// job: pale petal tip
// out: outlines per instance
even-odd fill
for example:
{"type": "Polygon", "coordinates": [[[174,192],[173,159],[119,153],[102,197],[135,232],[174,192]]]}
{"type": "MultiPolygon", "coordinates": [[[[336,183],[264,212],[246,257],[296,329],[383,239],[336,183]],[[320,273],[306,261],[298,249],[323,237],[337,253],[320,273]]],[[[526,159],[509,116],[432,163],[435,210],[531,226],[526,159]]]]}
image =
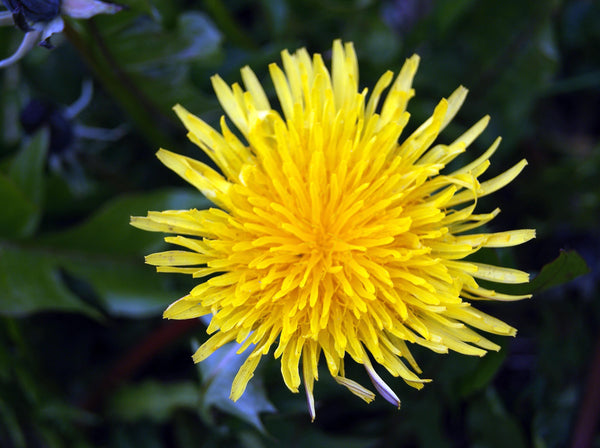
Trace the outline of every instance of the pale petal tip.
{"type": "Polygon", "coordinates": [[[307,400],[311,422],[315,422],[316,415],[314,399],[312,392],[309,392],[307,388],[306,392],[307,400]]]}
{"type": "Polygon", "coordinates": [[[215,74],[210,77],[210,79],[212,84],[215,91],[217,90],[217,85],[220,89],[223,86],[228,87],[224,80],[223,80],[219,74],[215,74]]]}
{"type": "Polygon", "coordinates": [[[383,380],[376,372],[371,363],[369,359],[364,359],[364,365],[366,370],[374,386],[384,399],[395,406],[400,409],[401,405],[401,401],[395,393],[383,380]]]}
{"type": "Polygon", "coordinates": [[[144,217],[138,216],[130,216],[130,222],[129,222],[132,226],[136,227],[136,224],[140,221],[144,219],[144,217]]]}
{"type": "Polygon", "coordinates": [[[156,157],[164,163],[164,159],[175,155],[177,154],[173,153],[170,151],[163,148],[160,148],[155,154],[156,157]]]}
{"type": "Polygon", "coordinates": [[[414,54],[408,58],[407,57],[407,61],[411,61],[412,63],[417,64],[420,62],[420,57],[417,53],[414,54]]]}

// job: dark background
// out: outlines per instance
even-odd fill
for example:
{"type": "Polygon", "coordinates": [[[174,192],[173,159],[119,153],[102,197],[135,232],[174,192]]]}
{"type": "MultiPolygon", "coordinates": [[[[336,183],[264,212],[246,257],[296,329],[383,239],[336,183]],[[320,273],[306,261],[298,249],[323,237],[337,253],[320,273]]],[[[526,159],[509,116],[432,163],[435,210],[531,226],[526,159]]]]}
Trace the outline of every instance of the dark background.
{"type": "MultiPolygon", "coordinates": [[[[519,1],[469,0],[283,0],[241,1],[126,0],[129,10],[85,21],[66,18],[65,32],[52,38],[55,49],[34,48],[23,61],[0,72],[0,446],[5,447],[230,447],[530,447],[600,446],[595,429],[600,401],[599,287],[600,218],[600,3],[586,0],[519,1]],[[371,88],[385,69],[397,72],[406,58],[417,52],[422,58],[415,82],[416,96],[409,105],[413,129],[430,115],[436,103],[462,84],[471,90],[465,104],[441,139],[449,142],[485,114],[493,116],[490,126],[461,159],[462,164],[482,153],[499,134],[504,139],[489,168],[491,178],[525,157],[530,163],[521,176],[503,190],[481,201],[479,211],[503,208],[489,229],[537,228],[538,238],[526,245],[487,254],[500,263],[537,273],[547,264],[545,274],[533,283],[534,298],[523,302],[491,304],[484,309],[519,329],[516,339],[493,338],[504,350],[476,359],[453,353],[442,357],[415,347],[414,354],[431,383],[419,392],[392,378],[384,377],[404,402],[399,412],[380,398],[368,406],[334,383],[325,369],[316,385],[317,421],[311,425],[303,393],[294,395],[283,386],[277,359],[265,361],[238,407],[227,399],[231,377],[240,363],[235,359],[216,372],[220,352],[196,367],[189,355],[206,338],[201,321],[162,322],[161,311],[194,284],[189,278],[156,273],[143,263],[143,256],[162,247],[161,236],[130,228],[128,218],[146,211],[207,206],[207,202],[157,161],[154,154],[160,146],[200,158],[202,153],[189,142],[170,108],[177,102],[213,124],[221,115],[208,78],[218,72],[229,82],[240,81],[239,68],[250,64],[272,96],[267,64],[280,61],[279,51],[304,47],[329,59],[333,39],[353,40],[360,62],[361,86],[371,88]],[[64,116],[88,83],[94,87],[89,104],[74,118],[64,116]]],[[[22,37],[21,30],[0,28],[0,58],[13,53],[22,37]]],[[[350,376],[368,384],[365,372],[350,365],[350,376]]]]}

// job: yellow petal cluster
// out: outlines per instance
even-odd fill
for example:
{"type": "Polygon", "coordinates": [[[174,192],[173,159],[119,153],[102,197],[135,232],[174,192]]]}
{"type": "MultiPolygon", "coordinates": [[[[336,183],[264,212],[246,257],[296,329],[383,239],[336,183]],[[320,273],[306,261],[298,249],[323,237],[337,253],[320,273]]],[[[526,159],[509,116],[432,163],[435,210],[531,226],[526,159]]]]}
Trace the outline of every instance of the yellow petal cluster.
{"type": "Polygon", "coordinates": [[[494,178],[480,182],[501,139],[471,163],[450,173],[444,168],[482,133],[490,118],[483,118],[450,144],[437,143],[438,137],[460,108],[468,92],[462,86],[437,105],[431,117],[409,135],[401,137],[409,119],[406,107],[414,92],[411,86],[420,59],[415,55],[408,59],[397,76],[387,71],[371,91],[360,90],[357,58],[352,43],[333,42],[331,72],[319,54],[282,52],[283,68],[275,64],[268,66],[282,112],[273,107],[251,68],[241,69],[242,84],[227,85],[218,75],[211,79],[218,98],[235,131],[222,116],[219,131],[178,105],[175,111],[189,132],[188,136],[220,168],[220,173],[202,162],[161,149],[157,157],[218,206],[207,210],[169,210],[132,218],[132,225],[145,230],[176,234],[165,239],[180,248],[150,255],[145,260],[160,272],[188,273],[203,281],[164,312],[167,319],[186,319],[212,314],[208,332],[211,336],[193,355],[197,363],[231,340],[243,344],[238,352],[251,351],[232,384],[231,399],[239,399],[262,357],[274,347],[274,356],[281,359],[283,382],[296,393],[303,380],[312,417],[315,413],[313,391],[321,357],[337,382],[368,402],[375,394],[344,375],[344,361],[347,356],[364,365],[378,393],[399,406],[400,401],[374,370],[377,364],[419,389],[425,381],[406,343],[417,344],[443,354],[451,350],[476,357],[500,348],[475,330],[514,336],[517,330],[470,305],[477,300],[515,300],[527,297],[502,294],[479,286],[478,279],[504,283],[528,282],[526,272],[468,261],[464,259],[485,246],[495,248],[522,244],[535,236],[534,230],[515,230],[496,233],[472,233],[493,219],[500,210],[475,215],[476,200],[501,188],[513,180],[527,163],[523,160],[494,178]]]}

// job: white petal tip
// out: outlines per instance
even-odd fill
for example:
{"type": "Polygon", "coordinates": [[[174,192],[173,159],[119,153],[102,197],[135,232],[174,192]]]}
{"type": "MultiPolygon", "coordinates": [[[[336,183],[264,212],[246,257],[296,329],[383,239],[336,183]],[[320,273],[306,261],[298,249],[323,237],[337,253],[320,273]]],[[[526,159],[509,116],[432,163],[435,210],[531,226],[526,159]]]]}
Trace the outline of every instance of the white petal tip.
{"type": "Polygon", "coordinates": [[[400,409],[401,405],[401,401],[400,400],[395,393],[383,380],[375,371],[370,362],[365,362],[365,367],[370,378],[374,386],[381,396],[387,401],[393,405],[400,409]]]}

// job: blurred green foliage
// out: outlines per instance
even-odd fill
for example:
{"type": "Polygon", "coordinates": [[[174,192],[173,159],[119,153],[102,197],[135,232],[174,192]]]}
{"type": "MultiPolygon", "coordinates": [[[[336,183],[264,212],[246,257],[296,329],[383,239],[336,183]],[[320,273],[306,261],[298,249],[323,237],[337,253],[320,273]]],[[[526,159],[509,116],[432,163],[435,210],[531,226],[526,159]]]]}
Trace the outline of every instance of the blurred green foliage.
{"type": "MultiPolygon", "coordinates": [[[[496,1],[488,0],[226,0],[122,0],[128,9],[115,15],[68,21],[64,33],[53,37],[54,50],[34,49],[23,61],[0,72],[0,428],[0,447],[155,447],[166,446],[321,447],[561,447],[586,434],[600,448],[600,439],[584,418],[598,409],[584,400],[600,379],[587,377],[599,336],[600,218],[600,3],[586,0],[496,1]],[[238,81],[241,66],[251,65],[272,95],[266,64],[279,60],[279,51],[305,46],[326,56],[335,37],[353,41],[359,55],[362,86],[371,86],[386,69],[398,71],[405,58],[416,52],[423,58],[416,80],[417,97],[409,104],[413,127],[429,116],[436,102],[462,84],[471,89],[466,104],[443,136],[450,140],[486,113],[492,116],[491,125],[474,147],[480,151],[499,134],[505,139],[491,166],[498,173],[524,156],[531,164],[519,179],[480,206],[500,204],[503,210],[492,228],[536,227],[538,239],[513,251],[490,252],[488,256],[541,274],[528,287],[536,291],[533,300],[484,307],[520,330],[515,340],[496,340],[504,349],[478,360],[454,354],[445,357],[415,350],[425,374],[436,380],[420,393],[388,377],[404,403],[397,412],[381,399],[368,406],[335,384],[324,371],[316,385],[317,421],[310,423],[303,395],[292,395],[282,384],[277,360],[266,361],[238,406],[229,401],[227,385],[242,360],[224,349],[197,367],[191,363],[190,338],[205,338],[202,324],[162,324],[161,310],[191,287],[191,280],[156,273],[143,263],[142,256],[163,247],[162,237],[130,228],[127,218],[153,210],[206,207],[208,202],[169,172],[153,156],[160,146],[202,158],[185,137],[170,108],[177,102],[214,124],[221,114],[210,87],[210,76],[218,72],[228,81],[238,81]],[[93,80],[93,94],[85,109],[60,124],[46,116],[37,132],[26,135],[19,117],[31,99],[42,100],[64,117],[86,81],[93,80]],[[70,132],[74,133],[66,146],[57,143],[70,132]]],[[[9,56],[23,36],[18,29],[0,28],[0,56],[9,56]]],[[[366,382],[366,375],[358,369],[352,375],[366,382]]]]}

